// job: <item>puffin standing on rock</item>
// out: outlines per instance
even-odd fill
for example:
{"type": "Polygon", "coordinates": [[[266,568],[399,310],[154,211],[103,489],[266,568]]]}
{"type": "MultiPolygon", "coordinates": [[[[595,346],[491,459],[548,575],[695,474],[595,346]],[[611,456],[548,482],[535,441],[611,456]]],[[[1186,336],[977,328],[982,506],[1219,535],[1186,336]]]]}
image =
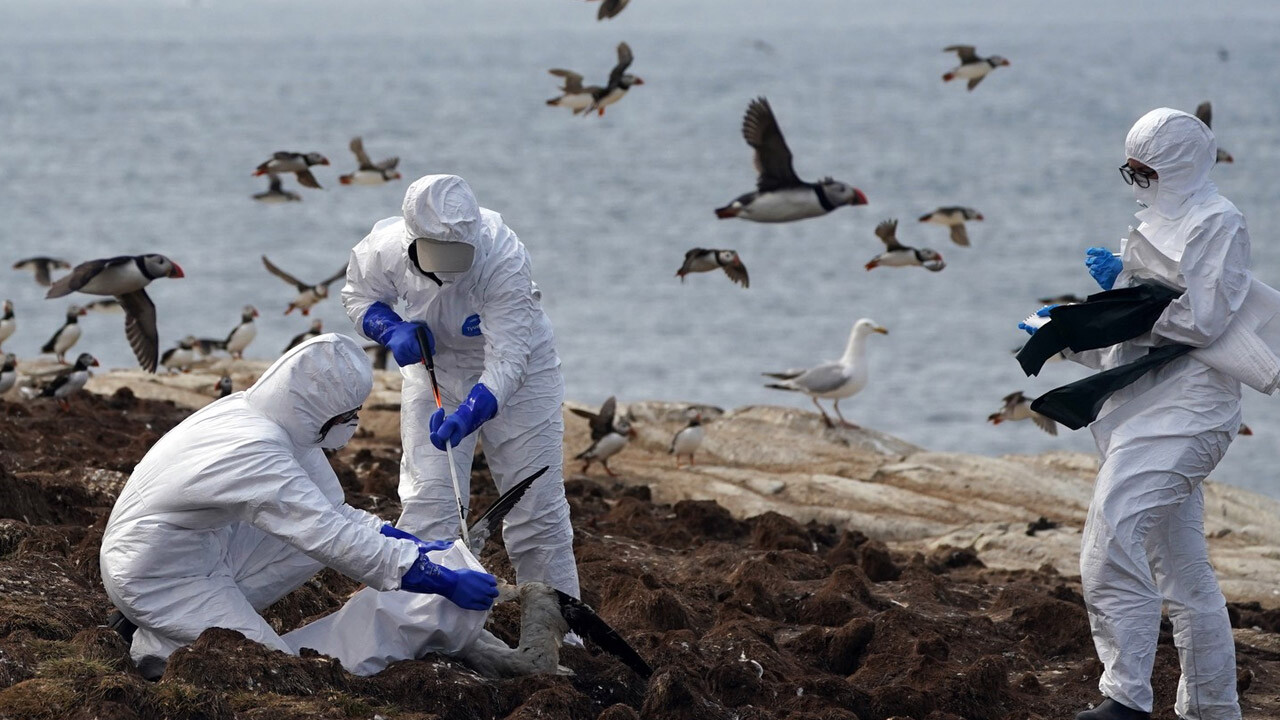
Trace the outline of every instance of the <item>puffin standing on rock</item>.
{"type": "Polygon", "coordinates": [[[603,404],[599,412],[595,413],[577,408],[571,408],[572,412],[588,420],[591,430],[592,444],[580,454],[576,455],[575,459],[584,461],[582,472],[586,474],[592,462],[599,462],[610,477],[618,477],[607,465],[607,461],[623,449],[631,438],[635,437],[635,432],[627,418],[616,417],[616,397],[610,396],[603,404]]]}
{"type": "Polygon", "coordinates": [[[37,256],[20,260],[11,267],[16,270],[29,270],[33,272],[35,281],[40,285],[46,287],[50,286],[52,282],[51,275],[52,270],[70,269],[70,264],[63,260],[50,257],[37,256]]]}
{"type": "Polygon", "coordinates": [[[14,307],[12,301],[6,299],[3,303],[3,311],[0,315],[0,347],[16,330],[16,319],[14,313],[14,307]]]}
{"type": "Polygon", "coordinates": [[[295,287],[299,294],[289,305],[284,314],[288,315],[295,309],[300,310],[302,315],[309,315],[310,308],[329,295],[328,285],[345,276],[347,269],[345,265],[339,272],[315,285],[311,285],[303,282],[272,264],[264,254],[261,261],[269,272],[295,287]]]}
{"type": "Polygon", "coordinates": [[[941,207],[920,217],[919,221],[923,223],[931,223],[950,227],[950,239],[957,245],[968,247],[970,243],[965,225],[965,221],[980,221],[984,219],[981,213],[971,208],[955,206],[941,207]]]}
{"type": "Polygon", "coordinates": [[[270,175],[278,175],[286,173],[294,173],[300,185],[316,189],[322,189],[309,168],[316,165],[330,165],[329,159],[317,152],[303,153],[284,151],[278,151],[273,154],[272,158],[260,164],[254,171],[253,176],[270,175]]]}
{"type": "Polygon", "coordinates": [[[714,249],[694,248],[686,252],[683,264],[676,274],[683,282],[686,275],[690,273],[703,272],[709,272],[718,269],[723,269],[726,275],[734,282],[741,285],[744,289],[749,287],[749,278],[747,270],[738,255],[736,251],[727,249],[714,249]]]}
{"type": "Polygon", "coordinates": [[[189,372],[195,360],[195,347],[198,340],[193,336],[189,335],[179,341],[178,347],[167,349],[161,357],[161,365],[172,372],[189,372]]]}
{"type": "Polygon", "coordinates": [[[79,317],[84,316],[88,313],[78,305],[71,305],[67,310],[64,323],[42,347],[40,352],[55,354],[58,362],[66,365],[65,354],[80,338],[82,330],[78,322],[79,317]]]}
{"type": "Polygon", "coordinates": [[[701,422],[701,414],[691,409],[693,415],[686,426],[674,435],[668,452],[675,457],[677,470],[681,467],[680,462],[681,456],[688,456],[690,466],[695,464],[694,456],[704,440],[705,432],[701,422]]]}
{"type": "Polygon", "coordinates": [[[885,220],[876,226],[875,233],[886,245],[886,250],[869,261],[864,268],[869,271],[880,266],[895,267],[922,266],[931,271],[937,272],[945,268],[945,262],[940,254],[929,248],[916,248],[903,245],[896,238],[897,219],[885,220]]]}
{"type": "Polygon", "coordinates": [[[1009,61],[1001,56],[995,55],[985,58],[978,57],[974,46],[962,45],[944,47],[943,52],[956,52],[961,64],[941,76],[944,82],[948,82],[956,78],[968,79],[967,90],[971,91],[992,71],[997,67],[1010,65],[1009,61]]]}
{"type": "Polygon", "coordinates": [[[302,343],[312,338],[323,334],[322,325],[322,320],[318,319],[312,321],[308,330],[293,337],[283,352],[287,352],[302,343]]]}
{"type": "Polygon", "coordinates": [[[163,277],[180,278],[185,276],[180,266],[161,254],[146,254],[93,260],[78,265],[67,275],[55,282],[47,293],[45,298],[58,298],[77,291],[88,294],[114,296],[120,303],[126,314],[126,337],[142,368],[154,374],[158,365],[159,346],[155,307],[144,289],[152,280],[163,277]]]}
{"type": "Polygon", "coordinates": [[[220,399],[233,393],[233,385],[232,380],[229,374],[224,373],[218,382],[215,386],[215,391],[218,393],[216,398],[220,399]]]}
{"type": "Polygon", "coordinates": [[[229,333],[222,347],[230,354],[233,359],[242,359],[244,351],[256,336],[256,326],[253,319],[260,315],[253,305],[246,305],[242,310],[241,322],[229,333]]]}
{"type": "Polygon", "coordinates": [[[2,395],[15,386],[17,378],[17,361],[16,356],[12,353],[6,353],[3,358],[3,363],[0,367],[0,395],[2,395]]]}
{"type": "Polygon", "coordinates": [[[400,179],[401,175],[395,169],[399,161],[398,157],[387,158],[377,163],[372,162],[364,149],[361,136],[356,136],[350,141],[349,148],[357,158],[358,168],[355,172],[339,176],[339,182],[344,185],[380,185],[390,181],[400,179]]]}
{"type": "Polygon", "coordinates": [[[743,121],[742,134],[747,143],[754,151],[754,164],[758,173],[757,190],[740,196],[727,205],[716,209],[716,216],[721,219],[735,218],[768,223],[786,222],[824,215],[843,205],[866,205],[868,199],[859,189],[827,177],[816,183],[801,181],[794,171],[791,154],[767,100],[761,97],[750,102],[743,121]]]}
{"type": "Polygon", "coordinates": [[[61,408],[65,411],[70,409],[69,403],[66,398],[70,395],[84,388],[90,376],[89,367],[99,366],[98,360],[88,353],[81,353],[72,367],[58,371],[55,377],[37,391],[31,391],[27,393],[28,397],[52,397],[57,400],[61,408]]]}

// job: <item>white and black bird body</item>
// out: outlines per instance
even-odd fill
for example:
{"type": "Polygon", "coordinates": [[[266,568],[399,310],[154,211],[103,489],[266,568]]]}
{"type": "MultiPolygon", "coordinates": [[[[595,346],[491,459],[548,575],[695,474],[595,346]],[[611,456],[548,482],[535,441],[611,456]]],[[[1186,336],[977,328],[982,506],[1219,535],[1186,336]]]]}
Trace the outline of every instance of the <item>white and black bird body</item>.
{"type": "Polygon", "coordinates": [[[224,373],[215,386],[215,390],[217,393],[217,398],[220,399],[233,393],[233,384],[231,376],[224,373]]]}
{"type": "Polygon", "coordinates": [[[1032,400],[1024,395],[1022,391],[1016,391],[1002,398],[1002,405],[998,411],[988,416],[988,421],[995,425],[1005,421],[1014,421],[1031,420],[1042,430],[1052,436],[1057,436],[1057,423],[1050,418],[1030,409],[1032,400]]]}
{"type": "Polygon", "coordinates": [[[10,337],[13,335],[17,327],[16,318],[12,301],[7,299],[3,302],[2,311],[0,314],[0,347],[10,337]]]}
{"type": "Polygon", "coordinates": [[[254,194],[252,197],[255,201],[268,204],[277,204],[291,202],[297,202],[302,200],[301,194],[285,190],[279,176],[273,173],[267,173],[269,176],[269,186],[267,190],[261,193],[254,194]]]}
{"type": "Polygon", "coordinates": [[[196,357],[195,347],[197,342],[195,337],[190,335],[180,340],[178,346],[165,351],[161,358],[161,365],[172,372],[188,372],[195,361],[196,357]]]}
{"type": "MultiPolygon", "coordinates": [[[[1211,102],[1207,101],[1196,107],[1195,116],[1203,122],[1208,127],[1212,128],[1212,109],[1211,102]]],[[[1226,163],[1230,164],[1234,162],[1233,156],[1220,145],[1217,149],[1216,163],[1226,163]]]]}
{"type": "Polygon", "coordinates": [[[0,396],[7,392],[15,386],[18,374],[16,369],[18,364],[16,357],[13,353],[7,353],[3,357],[0,363],[0,396]]]}
{"type": "Polygon", "coordinates": [[[299,309],[304,316],[309,315],[310,308],[320,301],[328,297],[329,293],[328,286],[346,275],[346,270],[345,266],[337,273],[319,283],[313,284],[305,283],[274,265],[264,254],[261,261],[269,272],[293,286],[299,294],[289,305],[284,314],[288,315],[295,309],[299,309]]]}
{"type": "Polygon", "coordinates": [[[929,248],[916,248],[903,245],[896,239],[897,219],[885,220],[876,226],[875,233],[886,246],[886,250],[873,258],[864,267],[869,271],[880,266],[899,267],[921,266],[931,271],[937,272],[945,268],[945,262],[938,252],[929,248]]]}
{"type": "Polygon", "coordinates": [[[743,121],[742,133],[747,143],[754,151],[754,164],[758,174],[756,191],[739,196],[727,205],[715,210],[717,217],[723,219],[733,218],[770,223],[786,222],[824,215],[842,205],[867,205],[867,198],[859,189],[826,176],[817,183],[804,182],[795,174],[791,154],[767,100],[761,97],[750,102],[743,121]]]}
{"type": "Polygon", "coordinates": [[[709,272],[721,268],[731,280],[745,288],[749,287],[749,275],[737,252],[729,249],[716,249],[694,248],[686,252],[682,266],[677,270],[676,275],[683,282],[686,275],[692,273],[709,272]]]}
{"type": "Polygon", "coordinates": [[[855,323],[849,336],[844,354],[839,361],[826,363],[811,368],[790,370],[778,373],[765,373],[765,376],[781,381],[765,385],[769,388],[801,392],[809,396],[822,415],[824,421],[829,428],[835,426],[817,401],[821,399],[834,399],[834,409],[843,424],[850,427],[857,427],[844,419],[838,408],[838,401],[855,395],[865,387],[868,381],[868,369],[865,357],[865,339],[873,333],[888,334],[888,330],[871,320],[864,317],[855,323]]]}
{"type": "Polygon", "coordinates": [[[584,461],[582,473],[586,473],[592,462],[600,462],[610,477],[616,476],[607,465],[608,460],[624,448],[635,433],[627,419],[616,415],[616,397],[610,396],[602,405],[600,411],[595,413],[577,408],[570,409],[574,413],[589,420],[593,443],[587,449],[575,456],[575,459],[584,461]]]}
{"type": "Polygon", "coordinates": [[[380,185],[402,177],[396,169],[399,161],[398,157],[387,158],[377,163],[372,162],[364,149],[361,137],[356,136],[349,142],[349,148],[356,157],[358,165],[358,169],[352,173],[339,176],[339,182],[344,185],[380,185]]]}
{"type": "Polygon", "coordinates": [[[316,189],[322,188],[309,169],[313,166],[330,164],[329,160],[318,152],[304,153],[285,151],[276,151],[272,157],[258,166],[253,174],[254,176],[269,175],[279,175],[287,173],[293,173],[301,185],[316,189]]]}
{"type": "Polygon", "coordinates": [[[136,256],[122,256],[88,261],[77,266],[67,275],[54,282],[45,298],[61,297],[76,291],[89,294],[113,296],[119,301],[126,314],[126,336],[140,365],[149,372],[155,372],[158,365],[159,349],[155,306],[144,289],[152,280],[163,277],[174,278],[185,277],[181,267],[163,255],[148,254],[136,256]]]}
{"type": "Polygon", "coordinates": [[[39,389],[38,395],[42,397],[52,397],[56,399],[64,410],[69,408],[66,398],[70,395],[83,389],[90,376],[89,367],[99,366],[98,360],[88,353],[81,353],[73,366],[60,371],[47,383],[39,389]]]}
{"type": "Polygon", "coordinates": [[[617,47],[617,62],[611,71],[606,86],[593,85],[584,87],[582,74],[560,68],[550,69],[549,73],[563,79],[562,95],[547,100],[546,104],[550,106],[570,108],[575,115],[595,112],[602,117],[606,107],[619,101],[634,85],[644,85],[643,79],[626,72],[635,59],[628,43],[622,42],[617,47]]]}
{"type": "Polygon", "coordinates": [[[323,334],[322,325],[322,320],[318,319],[312,321],[308,330],[294,336],[283,351],[287,352],[296,346],[312,338],[323,334]]]}
{"type": "Polygon", "coordinates": [[[702,424],[700,414],[695,412],[687,425],[674,435],[668,452],[675,457],[677,468],[680,467],[680,457],[688,457],[690,466],[696,463],[694,457],[705,437],[705,429],[702,424]]]}
{"type": "Polygon", "coordinates": [[[82,330],[78,322],[79,318],[87,314],[83,308],[77,305],[71,305],[66,312],[64,323],[42,347],[40,352],[55,354],[59,363],[65,363],[65,353],[80,339],[82,330]]]}
{"type": "Polygon", "coordinates": [[[936,224],[949,227],[951,240],[958,245],[968,247],[970,243],[965,225],[967,221],[983,221],[983,215],[973,208],[954,206],[940,207],[933,211],[920,216],[919,222],[936,224]]]}
{"type": "Polygon", "coordinates": [[[960,64],[942,76],[944,83],[959,78],[968,80],[967,89],[971,91],[991,72],[998,67],[1011,65],[1009,61],[1001,56],[995,55],[985,58],[977,56],[975,46],[961,45],[944,47],[943,52],[955,52],[960,60],[960,64]]]}
{"type": "Polygon", "coordinates": [[[39,285],[47,287],[52,284],[51,271],[69,269],[71,265],[64,260],[50,257],[38,256],[23,259],[16,262],[12,267],[16,270],[27,270],[32,272],[35,280],[39,285]]]}
{"type": "Polygon", "coordinates": [[[246,305],[242,310],[241,322],[232,329],[223,343],[223,348],[235,359],[243,359],[243,352],[256,336],[257,330],[254,319],[260,315],[253,305],[246,305]]]}

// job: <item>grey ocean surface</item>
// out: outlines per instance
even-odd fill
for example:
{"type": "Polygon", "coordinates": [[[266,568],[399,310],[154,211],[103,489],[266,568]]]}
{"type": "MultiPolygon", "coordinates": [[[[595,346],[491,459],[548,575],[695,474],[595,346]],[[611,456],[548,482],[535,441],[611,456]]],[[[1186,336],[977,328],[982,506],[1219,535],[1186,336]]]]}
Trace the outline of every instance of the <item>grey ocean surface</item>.
{"type": "MultiPolygon", "coordinates": [[[[182,264],[186,279],[153,283],[163,348],[185,334],[224,337],[247,302],[263,311],[251,356],[271,359],[308,321],[281,315],[293,292],[262,269],[260,254],[312,282],[335,272],[376,220],[398,214],[403,189],[422,173],[458,173],[469,180],[483,204],[500,212],[529,248],[557,335],[569,397],[581,401],[667,399],[737,406],[767,402],[812,408],[805,397],[764,389],[759,373],[837,358],[854,320],[870,316],[892,332],[870,338],[871,384],[841,406],[849,419],[933,449],[991,454],[1094,449],[1087,430],[1049,438],[1028,422],[992,427],[983,421],[1008,391],[1042,392],[1084,374],[1061,362],[1025,379],[1009,352],[1025,338],[1014,326],[1046,295],[1095,289],[1082,264],[1085,247],[1117,244],[1137,208],[1117,172],[1127,127],[1149,108],[1214,102],[1216,132],[1237,163],[1214,171],[1220,189],[1248,216],[1257,276],[1280,284],[1278,177],[1280,173],[1280,94],[1275,93],[1280,6],[1271,2],[1189,3],[960,3],[739,0],[635,0],[617,19],[597,24],[594,5],[570,0],[476,0],[472,2],[76,2],[41,0],[0,7],[0,202],[5,258],[47,253],[75,260],[156,250],[182,264]],[[806,180],[829,174],[864,189],[871,204],[784,226],[716,220],[711,210],[753,187],[754,173],[739,129],[746,102],[768,96],[806,180]],[[622,39],[635,50],[634,72],[646,81],[600,119],[544,106],[558,85],[545,69],[569,66],[603,83],[622,39]],[[334,163],[316,173],[325,190],[300,189],[304,202],[268,207],[248,199],[266,186],[249,172],[275,149],[324,152],[334,163]],[[898,217],[902,242],[935,247],[949,263],[942,273],[861,266],[880,250],[872,228],[887,217],[898,217]],[[672,277],[692,246],[737,248],[751,271],[751,289],[743,291],[718,274],[672,277]],[[360,133],[373,159],[399,154],[405,181],[377,188],[339,186],[336,175],[355,169],[346,142],[360,133]],[[1011,59],[972,93],[939,77],[956,63],[941,47],[965,42],[1011,59]],[[915,223],[918,214],[951,203],[977,207],[987,220],[970,226],[973,248],[951,246],[944,228],[915,223]]],[[[1280,402],[1246,390],[1245,418],[1257,434],[1235,442],[1215,478],[1279,497],[1280,402]]],[[[71,298],[47,301],[28,275],[0,270],[0,296],[14,299],[21,327],[5,348],[29,358],[54,333],[71,298]]],[[[80,350],[92,351],[109,367],[134,365],[118,315],[84,317],[80,350]]],[[[314,309],[328,331],[353,332],[335,296],[314,309]]]]}

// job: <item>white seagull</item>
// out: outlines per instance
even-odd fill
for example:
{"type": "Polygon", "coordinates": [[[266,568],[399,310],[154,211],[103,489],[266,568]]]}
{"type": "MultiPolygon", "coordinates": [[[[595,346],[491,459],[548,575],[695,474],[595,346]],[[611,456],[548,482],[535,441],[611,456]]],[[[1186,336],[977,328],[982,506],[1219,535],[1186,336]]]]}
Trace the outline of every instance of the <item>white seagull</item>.
{"type": "Polygon", "coordinates": [[[820,412],[827,426],[835,427],[818,401],[819,397],[834,400],[834,409],[842,424],[854,428],[858,426],[844,419],[838,408],[838,401],[855,395],[865,387],[868,379],[868,372],[865,360],[865,339],[872,333],[888,334],[888,330],[871,319],[863,318],[854,323],[844,354],[839,361],[822,364],[812,368],[789,370],[779,373],[765,373],[765,376],[777,379],[782,382],[766,384],[768,388],[802,392],[810,397],[820,412]]]}

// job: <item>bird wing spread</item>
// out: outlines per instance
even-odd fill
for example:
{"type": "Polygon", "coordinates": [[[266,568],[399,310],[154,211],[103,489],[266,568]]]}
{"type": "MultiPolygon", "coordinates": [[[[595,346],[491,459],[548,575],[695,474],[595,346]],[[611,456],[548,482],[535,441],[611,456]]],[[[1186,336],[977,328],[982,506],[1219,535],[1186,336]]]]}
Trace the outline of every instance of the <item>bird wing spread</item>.
{"type": "Polygon", "coordinates": [[[293,276],[279,268],[269,261],[269,259],[263,254],[262,259],[264,265],[269,272],[294,286],[300,292],[304,291],[310,287],[293,276]]]}
{"type": "Polygon", "coordinates": [[[629,46],[626,42],[621,42],[617,47],[618,62],[611,71],[608,82],[608,88],[610,89],[621,86],[621,80],[626,70],[632,63],[634,59],[633,54],[629,46]]]}
{"type": "Polygon", "coordinates": [[[118,256],[107,259],[98,259],[85,262],[75,267],[72,272],[53,283],[45,298],[54,298],[63,296],[80,289],[106,268],[134,262],[134,258],[130,256],[118,256]]]}
{"type": "Polygon", "coordinates": [[[345,277],[347,272],[347,267],[345,264],[341,270],[336,273],[332,276],[324,280],[317,285],[327,286],[337,280],[345,277]]]}
{"type": "Polygon", "coordinates": [[[373,164],[364,149],[362,139],[359,135],[352,138],[349,144],[350,149],[356,157],[360,170],[373,169],[373,164]]]}
{"type": "Polygon", "coordinates": [[[567,94],[578,94],[583,92],[583,76],[575,72],[564,69],[555,68],[548,71],[551,74],[563,78],[564,84],[561,90],[567,94]]]}
{"type": "Polygon", "coordinates": [[[1195,116],[1207,126],[1211,127],[1212,113],[1211,102],[1207,101],[1197,106],[1195,112],[1195,116]]]}
{"type": "Polygon", "coordinates": [[[944,48],[943,52],[956,52],[962,64],[974,62],[978,60],[975,47],[967,45],[955,45],[944,48]]]}
{"type": "Polygon", "coordinates": [[[744,264],[739,260],[722,266],[723,270],[731,280],[745,288],[749,287],[749,276],[744,264]]]}
{"type": "Polygon", "coordinates": [[[897,219],[884,221],[878,224],[875,230],[875,234],[883,241],[889,251],[904,249],[904,246],[896,239],[897,219]]]}
{"type": "Polygon", "coordinates": [[[745,115],[742,128],[744,139],[755,150],[754,163],[758,174],[757,189],[762,192],[804,184],[796,175],[792,163],[792,156],[767,100],[761,97],[750,102],[745,115]]]}
{"type": "Polygon", "coordinates": [[[157,369],[159,346],[155,307],[144,289],[118,296],[126,315],[125,327],[127,339],[140,365],[144,370],[154,373],[157,369]]]}

